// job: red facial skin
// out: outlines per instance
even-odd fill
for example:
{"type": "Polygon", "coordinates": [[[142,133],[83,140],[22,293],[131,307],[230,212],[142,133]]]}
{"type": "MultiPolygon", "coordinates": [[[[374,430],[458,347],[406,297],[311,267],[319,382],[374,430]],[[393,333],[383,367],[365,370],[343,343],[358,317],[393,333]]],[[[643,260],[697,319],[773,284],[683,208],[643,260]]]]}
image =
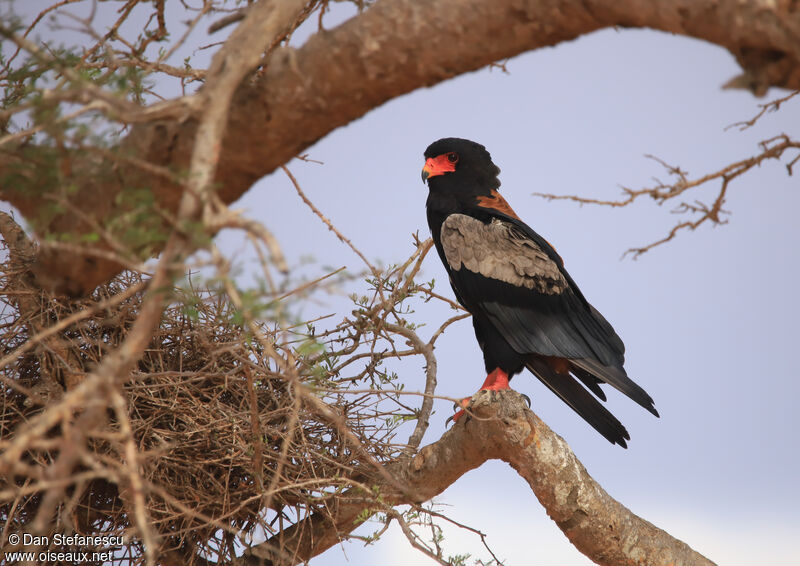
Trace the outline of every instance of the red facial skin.
{"type": "Polygon", "coordinates": [[[433,158],[428,158],[423,169],[423,178],[425,179],[446,173],[455,171],[455,167],[459,157],[453,153],[446,153],[433,158]],[[455,161],[451,161],[451,159],[455,159],[455,161]]]}

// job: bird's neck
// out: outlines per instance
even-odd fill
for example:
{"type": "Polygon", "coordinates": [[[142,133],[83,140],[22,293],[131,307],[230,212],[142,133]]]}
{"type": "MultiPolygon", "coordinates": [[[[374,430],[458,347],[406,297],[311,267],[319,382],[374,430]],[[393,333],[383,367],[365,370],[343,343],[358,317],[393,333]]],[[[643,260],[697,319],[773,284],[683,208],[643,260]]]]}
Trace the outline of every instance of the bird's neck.
{"type": "Polygon", "coordinates": [[[466,212],[463,205],[463,198],[458,198],[453,194],[445,192],[441,192],[430,190],[426,203],[427,220],[432,233],[439,233],[442,224],[448,215],[466,212]]]}
{"type": "Polygon", "coordinates": [[[451,183],[431,184],[426,204],[428,223],[432,233],[438,233],[446,217],[452,214],[466,214],[482,220],[485,218],[488,222],[486,210],[478,206],[480,198],[490,196],[492,188],[484,188],[477,185],[465,185],[455,186],[451,183]]]}

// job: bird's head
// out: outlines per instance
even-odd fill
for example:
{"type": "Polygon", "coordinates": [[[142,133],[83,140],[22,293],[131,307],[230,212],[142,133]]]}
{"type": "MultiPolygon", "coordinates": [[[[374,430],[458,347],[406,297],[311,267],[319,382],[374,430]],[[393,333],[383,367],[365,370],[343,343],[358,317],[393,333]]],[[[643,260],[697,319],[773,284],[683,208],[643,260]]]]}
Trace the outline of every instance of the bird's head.
{"type": "Polygon", "coordinates": [[[446,186],[471,186],[476,185],[485,190],[497,189],[501,184],[497,177],[501,170],[491,161],[491,156],[484,146],[469,140],[458,138],[443,138],[431,144],[424,152],[425,164],[422,170],[422,181],[427,182],[431,190],[446,186]]]}

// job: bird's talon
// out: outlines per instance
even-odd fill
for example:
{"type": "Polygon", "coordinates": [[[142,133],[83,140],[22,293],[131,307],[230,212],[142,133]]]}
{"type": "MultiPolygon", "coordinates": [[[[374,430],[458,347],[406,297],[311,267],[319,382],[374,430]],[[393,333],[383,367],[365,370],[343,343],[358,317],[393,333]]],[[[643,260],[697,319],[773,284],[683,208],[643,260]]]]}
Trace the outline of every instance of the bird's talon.
{"type": "Polygon", "coordinates": [[[524,394],[520,393],[521,397],[522,396],[526,403],[529,409],[531,408],[531,401],[530,397],[524,394]]]}
{"type": "MultiPolygon", "coordinates": [[[[471,404],[472,398],[467,397],[454,404],[453,406],[455,413],[446,419],[445,426],[448,426],[451,421],[455,425],[464,414],[466,410],[471,404]]],[[[468,422],[469,418],[468,420],[464,422],[468,422]]]]}

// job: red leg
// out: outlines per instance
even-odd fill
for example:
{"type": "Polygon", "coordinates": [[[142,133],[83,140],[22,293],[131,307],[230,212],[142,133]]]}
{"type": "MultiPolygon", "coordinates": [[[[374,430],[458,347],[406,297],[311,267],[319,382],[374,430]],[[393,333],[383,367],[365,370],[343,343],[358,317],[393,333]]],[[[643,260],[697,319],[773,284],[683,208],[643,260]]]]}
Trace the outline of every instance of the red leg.
{"type": "Polygon", "coordinates": [[[490,373],[488,375],[484,383],[481,388],[481,390],[499,390],[510,389],[509,382],[509,378],[508,374],[498,367],[490,373]]]}
{"type": "MultiPolygon", "coordinates": [[[[499,367],[487,375],[487,378],[479,390],[490,390],[494,391],[510,389],[508,374],[499,367]]],[[[465,408],[469,405],[471,398],[466,398],[461,401],[462,408],[451,417],[451,420],[455,423],[463,416],[465,408]]]]}

